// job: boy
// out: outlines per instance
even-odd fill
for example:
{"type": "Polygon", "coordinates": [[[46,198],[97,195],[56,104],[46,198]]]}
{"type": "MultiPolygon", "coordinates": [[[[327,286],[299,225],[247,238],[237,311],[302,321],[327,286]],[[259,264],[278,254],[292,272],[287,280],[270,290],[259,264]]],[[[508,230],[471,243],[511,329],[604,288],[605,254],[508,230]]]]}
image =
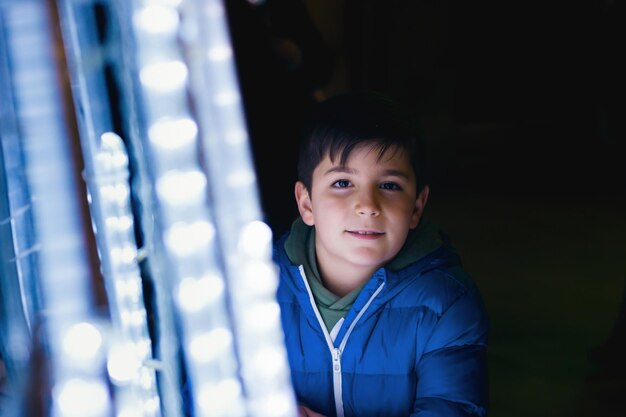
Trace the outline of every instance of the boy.
{"type": "Polygon", "coordinates": [[[277,241],[274,254],[281,275],[277,293],[294,388],[299,402],[300,416],[437,416],[486,416],[487,390],[486,355],[488,324],[481,298],[445,236],[422,216],[430,190],[424,179],[423,155],[409,118],[389,100],[371,91],[338,95],[319,104],[305,126],[300,151],[295,195],[300,217],[293,224],[291,230],[277,241]]]}

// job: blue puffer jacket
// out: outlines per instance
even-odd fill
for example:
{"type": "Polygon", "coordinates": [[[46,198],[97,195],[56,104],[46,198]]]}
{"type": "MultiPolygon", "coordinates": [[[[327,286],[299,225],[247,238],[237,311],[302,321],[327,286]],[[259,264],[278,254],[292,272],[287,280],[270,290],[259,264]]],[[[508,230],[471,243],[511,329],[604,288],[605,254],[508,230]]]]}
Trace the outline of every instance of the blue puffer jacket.
{"type": "Polygon", "coordinates": [[[293,384],[298,400],[312,409],[327,416],[366,417],[420,416],[425,417],[485,416],[487,404],[487,375],[486,354],[488,325],[483,303],[473,283],[463,271],[458,257],[447,243],[414,263],[397,272],[381,267],[366,284],[355,301],[334,341],[330,337],[317,309],[302,266],[292,264],[284,250],[284,236],[276,244],[274,255],[280,270],[280,280],[277,296],[280,307],[293,384]]]}

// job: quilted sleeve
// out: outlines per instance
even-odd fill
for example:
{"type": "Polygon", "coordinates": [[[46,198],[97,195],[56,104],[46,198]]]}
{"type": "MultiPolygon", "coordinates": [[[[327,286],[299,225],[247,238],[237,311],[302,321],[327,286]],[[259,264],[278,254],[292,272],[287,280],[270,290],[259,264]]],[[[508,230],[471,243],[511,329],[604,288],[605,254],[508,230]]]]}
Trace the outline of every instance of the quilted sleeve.
{"type": "Polygon", "coordinates": [[[465,417],[474,416],[483,417],[487,415],[488,389],[487,360],[486,356],[488,329],[488,321],[484,306],[478,293],[470,290],[459,296],[437,320],[423,352],[416,365],[418,382],[412,416],[419,417],[465,417]]]}

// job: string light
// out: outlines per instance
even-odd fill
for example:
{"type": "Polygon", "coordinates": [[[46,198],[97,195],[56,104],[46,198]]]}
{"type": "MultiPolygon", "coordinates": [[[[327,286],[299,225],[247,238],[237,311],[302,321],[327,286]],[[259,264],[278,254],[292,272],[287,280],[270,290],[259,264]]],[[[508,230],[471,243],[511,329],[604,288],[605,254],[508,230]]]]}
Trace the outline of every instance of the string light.
{"type": "Polygon", "coordinates": [[[262,220],[255,173],[250,152],[242,104],[223,3],[219,0],[196,1],[189,0],[184,2],[181,24],[184,33],[196,35],[184,37],[190,67],[189,74],[192,95],[197,111],[201,134],[202,150],[208,173],[208,186],[213,196],[212,207],[216,217],[217,235],[224,255],[224,267],[234,319],[234,333],[249,414],[255,416],[292,416],[297,414],[285,349],[278,305],[275,299],[278,278],[276,268],[271,259],[272,232],[262,220]]]}
{"type": "Polygon", "coordinates": [[[62,94],[57,83],[59,63],[54,55],[53,44],[53,29],[46,2],[29,0],[17,3],[3,9],[9,59],[12,64],[17,121],[22,137],[26,175],[31,196],[36,238],[39,245],[37,271],[42,295],[44,316],[40,317],[45,333],[45,352],[50,358],[52,401],[50,412],[56,417],[106,417],[111,407],[111,402],[104,372],[104,338],[93,308],[91,293],[91,273],[85,246],[78,190],[73,173],[75,169],[69,142],[70,132],[65,122],[62,94]]]}
{"type": "MultiPolygon", "coordinates": [[[[116,389],[116,408],[119,412],[128,411],[132,403],[153,403],[158,397],[155,370],[148,366],[152,354],[140,272],[137,258],[138,252],[134,234],[134,226],[130,200],[128,156],[121,138],[113,132],[105,132],[100,136],[98,150],[93,156],[93,176],[89,180],[92,190],[92,212],[101,214],[104,224],[96,234],[104,276],[110,301],[114,333],[111,337],[107,361],[108,374],[116,389]]],[[[159,400],[152,407],[142,407],[138,416],[160,416],[159,400]]]]}
{"type": "Polygon", "coordinates": [[[145,107],[145,122],[148,135],[146,146],[150,149],[150,169],[159,216],[158,220],[170,269],[169,284],[175,297],[175,309],[180,318],[182,338],[190,383],[189,387],[196,416],[246,416],[246,409],[243,392],[237,371],[237,361],[230,329],[232,325],[229,313],[223,273],[220,266],[220,249],[213,216],[210,206],[207,176],[202,169],[198,152],[198,129],[187,100],[189,71],[178,43],[177,32],[172,30],[172,16],[179,15],[179,5],[152,1],[135,1],[133,5],[134,24],[137,52],[137,70],[141,84],[141,94],[145,107]],[[158,25],[144,24],[163,19],[164,15],[170,24],[158,25]]]}

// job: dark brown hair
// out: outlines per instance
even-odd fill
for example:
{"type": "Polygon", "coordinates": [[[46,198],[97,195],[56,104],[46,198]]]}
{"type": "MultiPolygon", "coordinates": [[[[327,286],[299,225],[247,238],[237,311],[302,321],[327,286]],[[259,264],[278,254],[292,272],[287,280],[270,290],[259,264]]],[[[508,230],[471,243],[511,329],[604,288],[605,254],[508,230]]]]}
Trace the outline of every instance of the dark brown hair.
{"type": "Polygon", "coordinates": [[[363,144],[370,145],[378,150],[380,159],[389,149],[403,150],[407,153],[416,178],[418,194],[426,184],[425,152],[415,117],[398,103],[383,94],[371,91],[341,93],[317,104],[313,109],[303,127],[300,139],[300,147],[298,163],[298,179],[303,182],[307,189],[311,189],[313,171],[327,154],[333,162],[338,156],[341,165],[345,164],[352,151],[363,144]]]}

